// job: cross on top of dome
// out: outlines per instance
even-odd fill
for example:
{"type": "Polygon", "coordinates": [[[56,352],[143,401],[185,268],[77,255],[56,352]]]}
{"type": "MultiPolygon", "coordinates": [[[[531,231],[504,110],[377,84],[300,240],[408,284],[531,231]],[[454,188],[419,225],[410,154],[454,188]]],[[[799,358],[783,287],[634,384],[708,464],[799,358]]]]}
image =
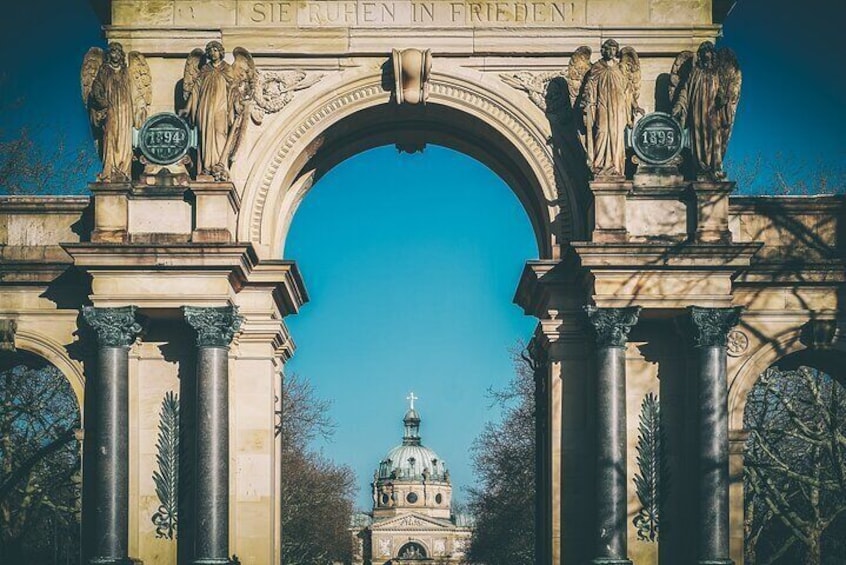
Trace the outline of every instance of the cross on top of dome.
{"type": "Polygon", "coordinates": [[[414,402],[415,400],[419,400],[419,397],[415,396],[414,392],[412,391],[406,398],[410,403],[410,409],[414,411],[414,402]]]}

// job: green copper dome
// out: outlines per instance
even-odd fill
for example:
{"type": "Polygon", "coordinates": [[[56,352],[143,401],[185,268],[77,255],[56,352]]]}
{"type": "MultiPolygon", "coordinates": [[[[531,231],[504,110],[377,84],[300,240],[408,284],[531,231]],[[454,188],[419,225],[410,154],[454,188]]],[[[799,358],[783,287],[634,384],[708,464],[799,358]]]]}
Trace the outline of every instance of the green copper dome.
{"type": "Polygon", "coordinates": [[[449,474],[444,461],[431,449],[422,445],[419,430],[421,419],[419,414],[413,407],[408,410],[403,419],[404,431],[402,444],[392,447],[380,463],[377,472],[377,479],[412,480],[418,480],[449,481],[449,474]]]}

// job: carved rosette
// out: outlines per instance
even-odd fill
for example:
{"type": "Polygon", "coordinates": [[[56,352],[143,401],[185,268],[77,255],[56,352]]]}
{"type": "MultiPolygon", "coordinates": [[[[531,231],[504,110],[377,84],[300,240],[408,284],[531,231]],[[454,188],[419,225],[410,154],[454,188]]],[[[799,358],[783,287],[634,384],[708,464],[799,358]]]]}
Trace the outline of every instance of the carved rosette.
{"type": "Polygon", "coordinates": [[[135,320],[136,306],[131,306],[112,308],[100,308],[87,306],[82,309],[85,322],[97,333],[99,343],[101,347],[126,347],[131,345],[141,331],[141,325],[135,320]]]}
{"type": "Polygon", "coordinates": [[[706,308],[691,306],[689,310],[690,316],[692,322],[694,343],[696,347],[726,347],[730,330],[739,323],[743,307],[715,308],[706,308]]]}
{"type": "Polygon", "coordinates": [[[198,307],[184,306],[183,311],[186,322],[196,331],[197,347],[228,347],[236,332],[240,329],[243,319],[238,313],[238,306],[212,307],[198,307]]]}
{"type": "Polygon", "coordinates": [[[604,308],[588,305],[584,309],[595,332],[596,345],[600,347],[625,347],[631,328],[637,323],[641,307],[637,306],[620,308],[604,308]]]}
{"type": "Polygon", "coordinates": [[[738,357],[746,353],[749,347],[749,338],[745,332],[735,329],[728,332],[727,343],[727,352],[729,356],[738,357]]]}

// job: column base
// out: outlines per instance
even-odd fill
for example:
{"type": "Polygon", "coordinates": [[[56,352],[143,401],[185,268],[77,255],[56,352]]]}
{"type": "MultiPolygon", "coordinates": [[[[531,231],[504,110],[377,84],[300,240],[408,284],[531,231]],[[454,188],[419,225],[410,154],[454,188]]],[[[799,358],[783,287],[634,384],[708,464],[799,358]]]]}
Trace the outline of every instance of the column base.
{"type": "Polygon", "coordinates": [[[734,565],[734,561],[731,559],[725,558],[727,559],[714,559],[698,560],[696,565],[734,565]]]}
{"type": "Polygon", "coordinates": [[[608,558],[596,558],[591,561],[591,565],[633,565],[632,561],[628,559],[608,558]]]}
{"type": "Polygon", "coordinates": [[[123,558],[101,557],[95,557],[88,560],[88,565],[144,565],[142,560],[129,557],[123,558]]]}
{"type": "Polygon", "coordinates": [[[199,558],[191,561],[191,565],[240,565],[240,561],[236,559],[234,560],[227,558],[199,558]]]}

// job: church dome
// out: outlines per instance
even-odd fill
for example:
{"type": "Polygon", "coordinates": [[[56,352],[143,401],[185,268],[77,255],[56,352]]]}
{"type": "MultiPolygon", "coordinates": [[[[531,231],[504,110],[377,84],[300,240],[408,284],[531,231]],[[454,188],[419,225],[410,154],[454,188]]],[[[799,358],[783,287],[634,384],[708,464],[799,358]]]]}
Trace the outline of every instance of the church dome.
{"type": "Polygon", "coordinates": [[[449,475],[444,461],[431,449],[422,445],[419,430],[421,419],[419,414],[413,407],[413,402],[411,407],[403,418],[404,428],[403,442],[389,450],[380,463],[377,472],[377,479],[419,480],[449,481],[449,475]]]}

